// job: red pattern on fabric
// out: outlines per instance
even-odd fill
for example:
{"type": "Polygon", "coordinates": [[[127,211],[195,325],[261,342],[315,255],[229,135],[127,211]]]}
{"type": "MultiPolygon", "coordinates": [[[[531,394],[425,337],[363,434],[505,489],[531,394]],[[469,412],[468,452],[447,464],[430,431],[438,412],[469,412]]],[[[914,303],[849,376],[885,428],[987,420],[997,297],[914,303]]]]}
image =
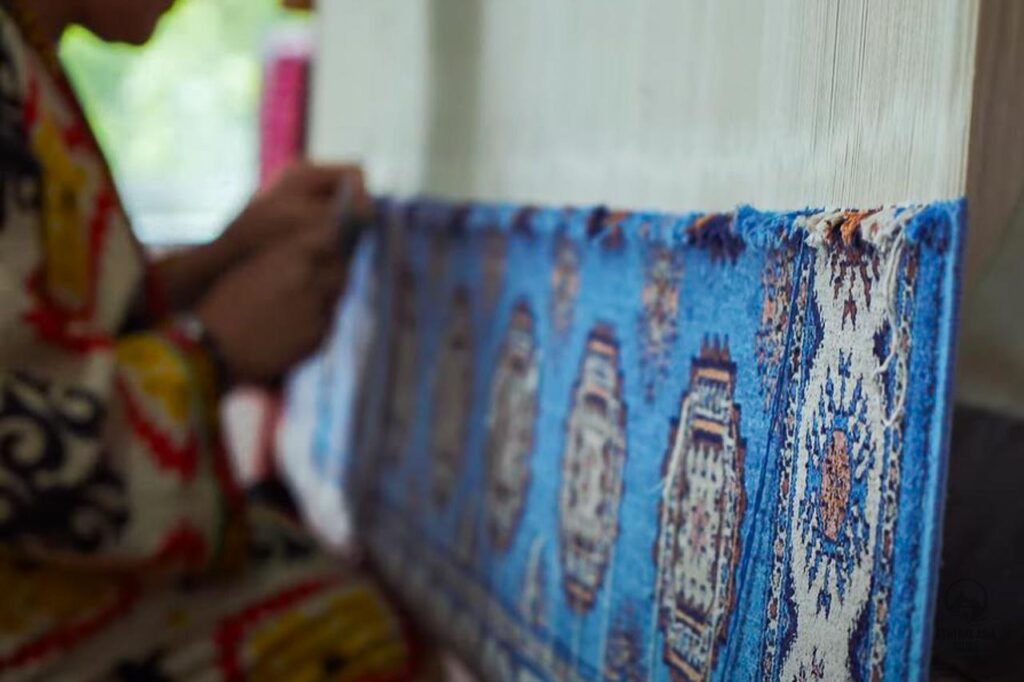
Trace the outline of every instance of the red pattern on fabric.
{"type": "Polygon", "coordinates": [[[21,668],[41,660],[50,655],[59,652],[64,652],[101,631],[128,612],[139,596],[139,589],[134,583],[126,582],[121,585],[117,598],[107,607],[79,622],[49,630],[46,634],[19,647],[7,655],[0,655],[0,672],[21,668]]]}
{"type": "MultiPolygon", "coordinates": [[[[214,476],[217,480],[226,500],[231,508],[237,508],[243,501],[243,491],[236,482],[229,457],[219,430],[215,429],[213,433],[209,434],[214,476]]],[[[163,328],[162,332],[166,339],[188,354],[197,353],[207,353],[206,348],[180,333],[174,326],[163,328]]]]}
{"type": "MultiPolygon", "coordinates": [[[[51,77],[58,91],[70,106],[72,111],[72,117],[77,125],[72,128],[81,138],[78,143],[96,156],[101,161],[99,165],[105,188],[113,194],[115,205],[124,213],[123,204],[118,193],[116,184],[110,171],[110,167],[102,148],[91,127],[87,124],[88,118],[74,89],[63,70],[59,68],[55,70],[46,70],[47,75],[51,77]]],[[[128,231],[134,238],[134,232],[128,231]]]]}
{"type": "MultiPolygon", "coordinates": [[[[58,70],[50,74],[56,84],[58,90],[71,106],[77,126],[74,130],[81,135],[80,143],[95,154],[100,162],[102,177],[104,181],[104,192],[109,194],[112,200],[114,208],[123,216],[127,216],[118,188],[110,169],[110,165],[102,148],[91,127],[87,124],[88,118],[74,89],[63,70],[58,70]]],[[[131,242],[139,256],[139,262],[148,264],[149,260],[145,248],[138,238],[133,230],[126,230],[131,242]]],[[[164,314],[165,307],[158,307],[148,312],[158,317],[164,314]]]]}
{"type": "Polygon", "coordinates": [[[146,259],[146,269],[144,274],[143,285],[144,303],[150,319],[158,320],[167,316],[170,312],[170,306],[165,284],[160,277],[155,263],[146,259]]]}
{"type": "Polygon", "coordinates": [[[245,505],[244,491],[237,482],[232,467],[228,452],[221,437],[217,434],[212,448],[213,456],[213,471],[228,505],[232,509],[238,509],[245,505]]]}
{"type": "Polygon", "coordinates": [[[43,340],[72,352],[83,353],[113,347],[113,340],[109,335],[78,331],[72,329],[76,323],[87,329],[95,314],[99,263],[111,215],[117,205],[115,196],[108,191],[101,191],[97,197],[88,237],[88,272],[89,289],[84,306],[77,310],[69,310],[52,300],[46,287],[43,264],[27,278],[26,287],[33,295],[35,306],[23,316],[24,320],[35,329],[43,340]]]}
{"type": "Polygon", "coordinates": [[[171,343],[187,354],[196,353],[205,353],[203,346],[185,335],[177,328],[173,326],[168,326],[161,330],[164,337],[171,343]]]}
{"type": "Polygon", "coordinates": [[[207,562],[209,555],[207,544],[200,533],[186,522],[182,522],[172,531],[166,535],[159,549],[149,563],[154,567],[161,567],[172,561],[181,560],[188,568],[202,568],[207,562]]]}
{"type": "MultiPolygon", "coordinates": [[[[36,330],[42,340],[72,352],[85,353],[113,347],[113,340],[107,335],[71,329],[77,322],[87,329],[95,316],[100,260],[111,219],[120,206],[110,177],[103,174],[103,185],[97,192],[89,220],[87,240],[88,260],[88,288],[83,305],[75,310],[69,310],[52,299],[45,285],[45,258],[39,268],[28,277],[25,287],[34,295],[35,307],[24,315],[23,319],[36,330]]],[[[64,143],[71,149],[83,149],[98,154],[100,150],[80,117],[61,132],[64,143]]],[[[22,113],[26,130],[31,130],[40,120],[40,87],[36,78],[29,78],[22,113]]],[[[80,112],[77,101],[70,93],[70,88],[60,90],[69,97],[76,112],[80,112]]]]}
{"type": "Polygon", "coordinates": [[[26,90],[22,110],[23,125],[26,131],[31,129],[35,124],[39,117],[39,82],[34,78],[29,78],[26,86],[26,90]]]}
{"type": "Polygon", "coordinates": [[[27,312],[23,315],[23,320],[34,329],[42,341],[74,353],[85,354],[101,350],[107,350],[114,347],[114,340],[109,335],[101,334],[79,334],[68,330],[74,320],[63,311],[40,303],[34,309],[27,312]]]}
{"type": "Polygon", "coordinates": [[[90,140],[89,134],[84,125],[80,120],[75,120],[64,130],[64,141],[70,148],[87,147],[90,140]]]}
{"type": "Polygon", "coordinates": [[[197,472],[199,461],[199,444],[197,435],[193,430],[184,445],[180,447],[175,445],[168,436],[160,431],[157,426],[148,421],[122,378],[116,380],[116,390],[124,403],[126,416],[131,427],[147,446],[155,461],[162,470],[177,472],[185,481],[193,479],[197,472]]]}
{"type": "MultiPolygon", "coordinates": [[[[242,644],[247,630],[264,620],[273,616],[324,590],[340,584],[340,579],[330,578],[319,578],[306,581],[251,605],[237,614],[224,619],[214,636],[214,642],[217,648],[218,666],[226,682],[239,682],[245,679],[245,667],[239,657],[242,644]]],[[[400,626],[401,640],[406,647],[407,657],[405,663],[392,672],[369,673],[359,678],[359,682],[403,682],[414,678],[422,653],[416,638],[408,626],[408,621],[404,619],[400,626]]]]}
{"type": "Polygon", "coordinates": [[[89,281],[91,285],[85,313],[91,317],[95,311],[98,285],[99,281],[99,266],[105,240],[107,236],[111,218],[118,207],[116,197],[110,188],[105,186],[98,191],[88,235],[89,264],[89,281]]]}
{"type": "Polygon", "coordinates": [[[332,585],[336,581],[325,579],[314,579],[297,585],[251,605],[236,615],[223,620],[214,637],[218,653],[218,666],[227,682],[245,679],[244,668],[239,658],[239,650],[247,629],[266,618],[282,611],[332,585]]]}
{"type": "MultiPolygon", "coordinates": [[[[91,316],[95,308],[95,289],[98,260],[109,219],[113,212],[126,216],[123,203],[112,175],[104,151],[90,126],[78,96],[63,71],[59,70],[53,72],[46,70],[56,86],[57,91],[71,108],[73,122],[64,133],[64,141],[70,148],[82,148],[92,153],[99,159],[101,186],[98,195],[98,214],[91,226],[90,243],[92,260],[90,264],[90,278],[93,288],[88,314],[91,316]]],[[[30,69],[22,110],[23,124],[26,131],[31,131],[40,118],[40,86],[34,71],[30,69]]],[[[156,277],[149,272],[144,281],[147,310],[156,319],[166,314],[168,307],[156,277]]],[[[126,230],[141,263],[150,264],[145,248],[132,230],[126,230]]],[[[69,350],[76,350],[83,345],[64,335],[54,340],[69,350]]],[[[96,347],[88,345],[87,350],[96,347]]]]}
{"type": "MultiPolygon", "coordinates": [[[[85,284],[79,293],[76,279],[73,305],[62,304],[48,288],[45,270],[41,267],[24,281],[33,297],[23,317],[46,341],[78,353],[112,350],[116,342],[111,333],[96,333],[107,321],[94,320],[98,296],[108,292],[117,279],[100,286],[101,265],[115,265],[101,261],[108,232],[119,229],[122,209],[100,147],[86,123],[78,100],[59,66],[47,63],[58,92],[70,106],[75,122],[65,128],[63,119],[58,121],[60,138],[69,149],[92,151],[99,159],[99,188],[89,199],[81,199],[84,219],[74,227],[85,231],[85,284]]],[[[202,428],[190,423],[185,447],[176,447],[169,434],[147,417],[141,393],[133,392],[125,379],[114,377],[114,388],[124,405],[125,417],[152,457],[162,468],[180,472],[187,479],[196,474],[199,453],[207,454],[198,438],[210,436],[214,473],[223,489],[233,491],[235,499],[242,499],[230,471],[230,466],[216,433],[206,434],[202,428]]],[[[10,667],[21,668],[68,649],[114,624],[128,612],[142,595],[138,587],[124,583],[94,615],[81,617],[79,621],[20,646],[7,656],[0,655],[0,672],[10,667]]],[[[238,649],[249,623],[261,620],[337,582],[333,579],[322,578],[299,585],[246,610],[243,614],[222,624],[214,643],[228,642],[233,648],[225,660],[232,658],[238,668],[238,649]]],[[[195,525],[184,520],[161,538],[156,553],[145,560],[142,568],[167,568],[170,562],[181,562],[198,567],[204,566],[210,554],[208,544],[195,525]]],[[[22,109],[27,131],[33,131],[43,117],[38,69],[28,68],[30,96],[22,109]]],[[[157,278],[150,272],[143,280],[145,300],[153,312],[163,312],[165,304],[157,278]]],[[[409,677],[405,672],[394,675],[367,675],[366,682],[392,682],[409,677]]],[[[130,231],[126,231],[140,255],[140,263],[146,260],[142,246],[130,231]]],[[[239,669],[229,679],[243,679],[245,674],[239,669]]]]}

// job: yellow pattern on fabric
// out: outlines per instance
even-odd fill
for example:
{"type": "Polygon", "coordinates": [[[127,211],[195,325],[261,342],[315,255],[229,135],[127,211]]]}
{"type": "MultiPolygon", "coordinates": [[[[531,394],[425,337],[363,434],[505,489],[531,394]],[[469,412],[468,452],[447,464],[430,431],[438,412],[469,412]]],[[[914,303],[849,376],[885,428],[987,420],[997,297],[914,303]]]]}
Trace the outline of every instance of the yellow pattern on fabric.
{"type": "Polygon", "coordinates": [[[51,47],[30,31],[33,0],[0,0],[0,92],[12,115],[0,116],[0,137],[28,148],[34,157],[9,191],[0,196],[0,238],[11,246],[0,260],[0,281],[13,283],[0,292],[0,326],[19,332],[0,336],[0,357],[13,359],[0,366],[0,430],[14,455],[0,460],[0,679],[37,680],[62,679],[230,679],[225,660],[231,659],[243,679],[401,680],[414,661],[401,621],[355,567],[324,559],[305,537],[236,492],[218,430],[219,368],[205,348],[174,327],[155,324],[124,337],[124,322],[154,322],[161,311],[131,309],[148,299],[139,288],[146,263],[125,218],[102,156],[92,142],[51,47]],[[251,626],[261,644],[249,651],[244,640],[226,645],[219,636],[238,615],[288,596],[299,584],[331,585],[281,615],[266,613],[251,626]],[[101,241],[92,242],[96,218],[106,218],[101,241]],[[25,283],[26,273],[41,274],[25,283]]]}
{"type": "Polygon", "coordinates": [[[60,131],[46,110],[40,110],[41,119],[33,135],[32,146],[42,168],[43,194],[41,224],[48,290],[62,302],[77,306],[84,304],[89,290],[88,248],[85,233],[84,218],[80,201],[83,196],[88,176],[87,170],[75,162],[62,139],[60,131]]]}
{"type": "Polygon", "coordinates": [[[401,663],[406,653],[404,644],[397,635],[394,621],[378,595],[363,586],[336,593],[311,605],[303,604],[277,617],[254,633],[249,640],[246,658],[253,661],[247,678],[253,682],[270,682],[281,679],[286,673],[291,680],[353,680],[376,670],[393,669],[401,663]]]}
{"type": "Polygon", "coordinates": [[[138,335],[121,340],[117,345],[117,358],[122,367],[136,379],[136,386],[148,398],[158,403],[164,413],[177,424],[185,424],[189,418],[195,395],[189,372],[177,350],[159,337],[138,335]]]}
{"type": "Polygon", "coordinates": [[[83,618],[110,604],[117,597],[118,591],[115,582],[98,575],[71,574],[66,570],[51,567],[19,565],[16,559],[6,552],[0,551],[0,586],[5,586],[4,595],[0,602],[0,638],[24,636],[40,628],[50,628],[83,618]]]}

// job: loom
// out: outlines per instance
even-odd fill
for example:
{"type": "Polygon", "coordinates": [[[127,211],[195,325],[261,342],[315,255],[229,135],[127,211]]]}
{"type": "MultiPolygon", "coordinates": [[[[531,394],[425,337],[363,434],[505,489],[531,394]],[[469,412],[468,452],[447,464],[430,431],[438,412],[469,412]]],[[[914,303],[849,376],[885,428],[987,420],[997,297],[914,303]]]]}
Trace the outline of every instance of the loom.
{"type": "MultiPolygon", "coordinates": [[[[765,288],[772,257],[751,255],[799,233],[792,259],[821,239],[883,234],[893,226],[917,249],[936,307],[914,309],[932,321],[936,357],[952,353],[954,334],[961,338],[955,390],[959,403],[1024,417],[1024,323],[1012,311],[1024,241],[1017,205],[1024,182],[1024,6],[1011,1],[914,0],[900,3],[787,1],[752,5],[741,0],[560,3],[487,0],[338,0],[321,6],[309,147],[317,159],[362,159],[375,189],[392,196],[433,198],[383,204],[388,239],[364,250],[331,347],[294,378],[282,446],[308,513],[327,535],[369,541],[371,557],[386,565],[389,552],[349,524],[344,490],[419,450],[433,466],[382,484],[390,504],[422,476],[422,508],[388,517],[393,539],[437,534],[403,560],[433,567],[426,573],[385,565],[383,572],[435,633],[491,678],[519,679],[730,679],[748,675],[927,677],[934,622],[941,620],[936,641],[960,662],[975,655],[943,637],[941,600],[971,594],[980,577],[944,591],[937,578],[948,446],[946,405],[928,416],[923,508],[893,528],[921,534],[924,545],[892,570],[893,603],[909,611],[890,615],[877,605],[849,617],[829,646],[847,636],[850,651],[825,653],[793,621],[757,647],[743,641],[755,568],[721,576],[735,585],[700,602],[691,594],[671,608],[662,602],[666,585],[703,569],[701,562],[667,545],[628,546],[628,523],[686,524],[681,467],[694,467],[692,455],[666,456],[665,445],[629,450],[636,433],[597,433],[574,422],[599,413],[622,425],[659,381],[672,385],[662,401],[698,442],[722,453],[728,475],[716,491],[748,513],[714,527],[732,543],[742,536],[737,519],[767,512],[742,472],[743,460],[773,470],[743,435],[743,420],[761,409],[735,373],[741,342],[712,334],[714,326],[744,328],[747,312],[710,314],[683,294],[660,313],[709,327],[706,339],[691,330],[658,328],[675,350],[643,379],[626,401],[622,376],[633,371],[622,322],[609,326],[557,307],[559,292],[612,306],[616,286],[581,281],[617,230],[627,235],[624,249],[654,249],[649,295],[682,272],[710,272],[730,260],[750,287],[765,288]],[[479,401],[511,401],[541,429],[562,429],[559,420],[546,421],[545,383],[563,386],[569,432],[604,443],[599,459],[547,444],[543,470],[524,462],[539,436],[503,434],[509,473],[495,491],[460,460],[486,458],[493,431],[482,408],[476,437],[452,432],[479,401]],[[527,538],[514,538],[518,517],[538,518],[509,492],[564,481],[543,503],[563,507],[592,493],[568,484],[552,461],[574,470],[640,457],[667,463],[651,489],[631,498],[621,462],[589,485],[627,492],[620,517],[587,525],[560,511],[527,538]],[[539,310],[493,293],[500,316],[487,318],[488,277],[523,284],[522,300],[550,300],[527,284],[516,230],[537,234],[552,265],[537,276],[555,295],[550,309],[539,310]],[[515,388],[508,394],[463,371],[464,359],[443,349],[467,347],[474,335],[488,339],[494,370],[515,388]],[[448,509],[475,485],[484,491],[470,513],[418,528],[410,519],[432,507],[448,509]],[[354,375],[376,340],[396,344],[389,374],[354,375]],[[443,387],[391,391],[373,384],[402,385],[401,373],[440,372],[443,387]],[[658,566],[643,583],[609,588],[607,576],[624,576],[641,555],[658,566]],[[629,659],[632,638],[642,630],[643,666],[614,666],[614,651],[629,659]],[[546,572],[536,583],[559,587],[562,597],[507,585],[546,572]],[[965,255],[931,262],[935,238],[965,255]],[[425,403],[442,415],[428,431],[414,415],[425,403]],[[709,635],[696,613],[729,612],[709,635]],[[618,591],[650,600],[608,607],[618,591]],[[877,623],[890,649],[858,631],[877,623]],[[605,206],[658,212],[543,208],[536,207],[605,206]],[[515,393],[540,384],[539,406],[515,393]],[[597,603],[609,613],[598,627],[588,615],[597,603]],[[653,498],[644,521],[631,505],[653,498]],[[377,422],[360,413],[366,404],[378,404],[377,422]],[[552,359],[561,343],[579,350],[552,359]]],[[[934,379],[911,387],[911,404],[871,419],[886,429],[925,403],[921,386],[952,387],[951,366],[910,353],[902,370],[889,360],[899,336],[892,326],[910,299],[898,283],[904,251],[885,241],[872,281],[889,302],[876,339],[881,374],[909,376],[911,364],[934,379]]],[[[852,430],[812,447],[829,468],[827,499],[840,501],[814,523],[831,543],[845,530],[859,489],[832,454],[855,448],[852,430]]],[[[1010,586],[985,582],[987,603],[1010,586]]],[[[741,544],[742,562],[759,555],[755,544],[741,544]]],[[[919,327],[903,337],[923,342],[929,334],[919,327]]],[[[797,298],[777,304],[806,312],[797,298]]],[[[832,608],[819,593],[818,616],[832,608]]],[[[878,565],[864,574],[882,581],[878,565]]]]}

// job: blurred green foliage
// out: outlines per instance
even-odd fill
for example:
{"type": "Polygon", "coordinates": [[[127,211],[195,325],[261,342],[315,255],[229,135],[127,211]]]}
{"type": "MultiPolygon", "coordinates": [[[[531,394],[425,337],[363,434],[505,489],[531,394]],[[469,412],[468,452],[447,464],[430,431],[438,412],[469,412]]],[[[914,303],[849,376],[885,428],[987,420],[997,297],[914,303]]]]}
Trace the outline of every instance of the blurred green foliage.
{"type": "Polygon", "coordinates": [[[162,242],[211,237],[252,190],[257,168],[257,122],[263,58],[269,29],[289,21],[276,0],[181,0],[164,18],[153,41],[141,49],[105,44],[80,28],[69,31],[61,46],[61,57],[83,101],[83,105],[110,160],[129,209],[145,237],[162,242]],[[179,234],[160,234],[185,223],[179,234]]]}

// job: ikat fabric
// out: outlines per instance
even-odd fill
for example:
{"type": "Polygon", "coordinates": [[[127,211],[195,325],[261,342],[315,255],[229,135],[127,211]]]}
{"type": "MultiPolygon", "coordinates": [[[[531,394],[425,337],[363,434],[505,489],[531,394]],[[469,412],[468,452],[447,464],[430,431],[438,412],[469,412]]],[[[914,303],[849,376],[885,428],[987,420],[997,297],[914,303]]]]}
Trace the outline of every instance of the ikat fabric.
{"type": "Polygon", "coordinates": [[[357,287],[377,316],[368,355],[344,361],[360,378],[353,409],[325,393],[315,460],[337,474],[339,461],[352,457],[345,480],[360,533],[380,571],[416,614],[489,680],[834,680],[921,679],[927,676],[943,495],[957,271],[964,216],[961,201],[854,211],[760,212],[744,206],[730,213],[678,215],[417,202],[385,203],[368,278],[357,287]],[[338,432],[340,420],[353,435],[351,448],[323,435],[338,432]]]}
{"type": "Polygon", "coordinates": [[[362,682],[399,682],[413,678],[419,665],[417,640],[374,581],[360,570],[320,551],[304,531],[278,512],[246,501],[235,486],[219,435],[216,373],[206,351],[166,322],[153,290],[152,271],[122,209],[109,171],[50,44],[32,40],[31,23],[0,0],[0,345],[0,679],[11,682],[66,680],[237,680],[326,679],[362,682]]]}

